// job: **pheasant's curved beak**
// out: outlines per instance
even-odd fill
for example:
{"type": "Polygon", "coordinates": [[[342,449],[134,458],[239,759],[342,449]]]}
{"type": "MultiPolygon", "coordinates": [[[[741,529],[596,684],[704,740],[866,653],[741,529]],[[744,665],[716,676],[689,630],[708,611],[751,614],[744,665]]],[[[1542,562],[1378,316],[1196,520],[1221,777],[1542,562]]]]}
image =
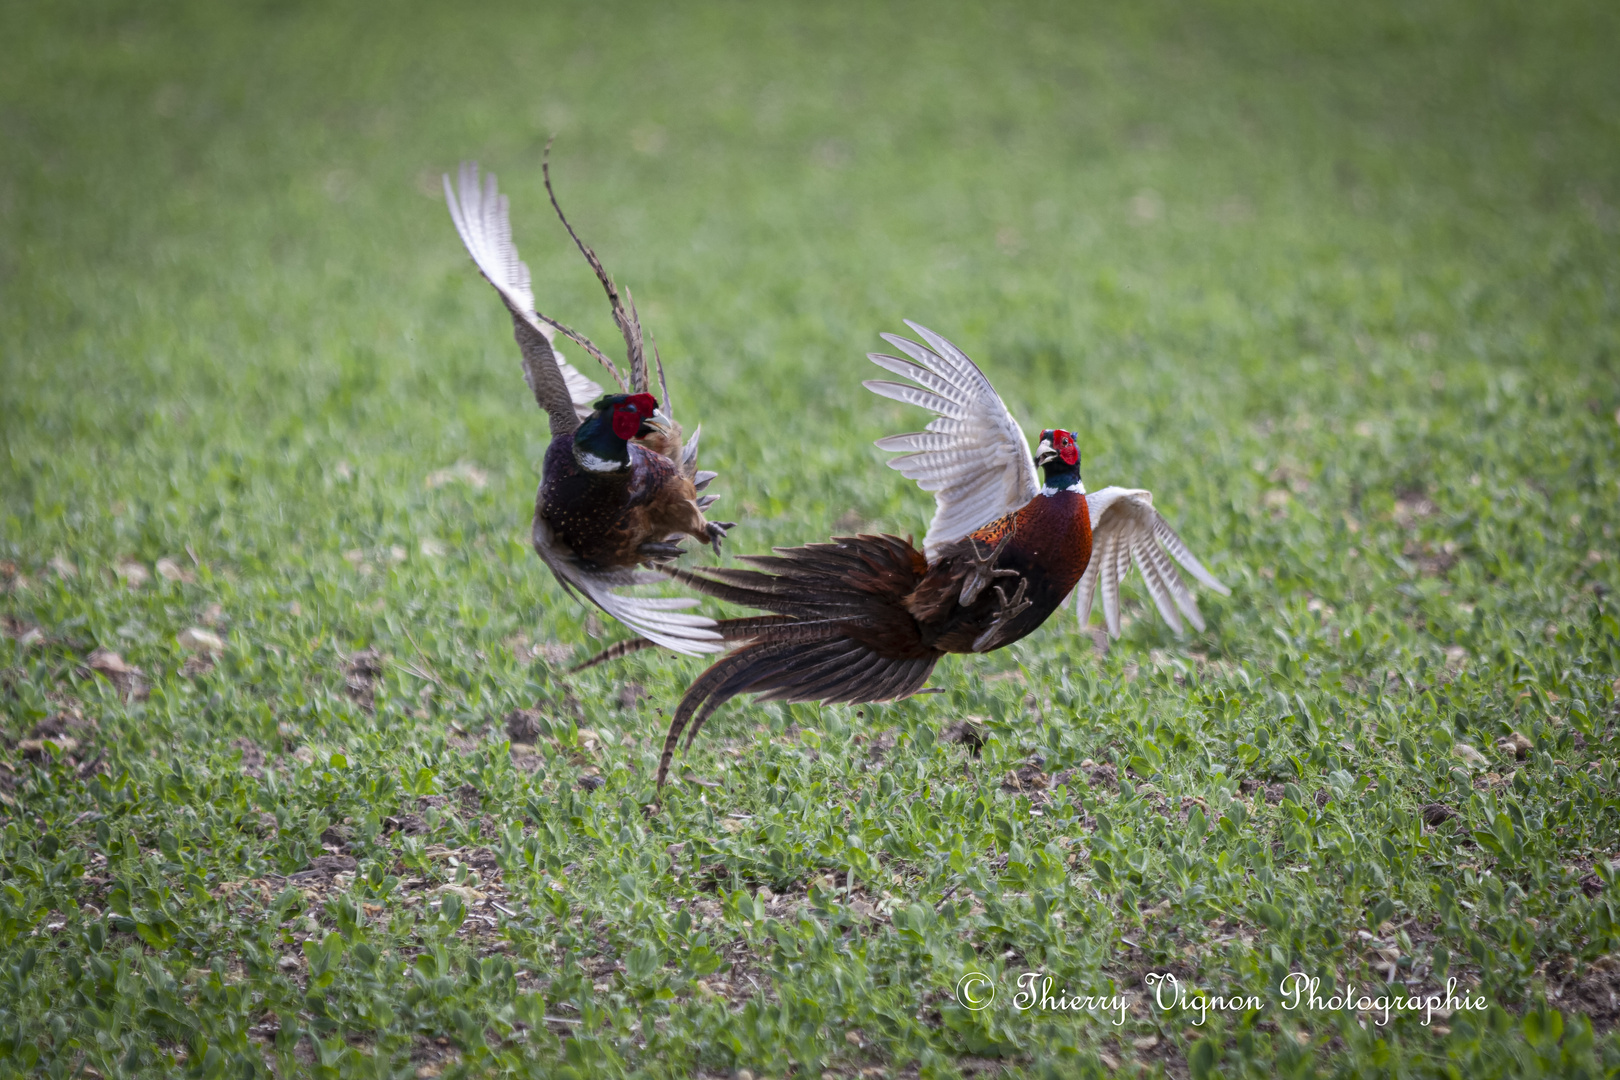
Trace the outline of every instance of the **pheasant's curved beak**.
{"type": "Polygon", "coordinates": [[[643,419],[640,426],[636,437],[643,439],[654,434],[667,435],[670,429],[668,419],[660,410],[654,413],[653,416],[643,419]]]}
{"type": "Polygon", "coordinates": [[[1037,448],[1035,456],[1035,462],[1038,467],[1043,467],[1060,457],[1049,439],[1042,439],[1037,448]]]}

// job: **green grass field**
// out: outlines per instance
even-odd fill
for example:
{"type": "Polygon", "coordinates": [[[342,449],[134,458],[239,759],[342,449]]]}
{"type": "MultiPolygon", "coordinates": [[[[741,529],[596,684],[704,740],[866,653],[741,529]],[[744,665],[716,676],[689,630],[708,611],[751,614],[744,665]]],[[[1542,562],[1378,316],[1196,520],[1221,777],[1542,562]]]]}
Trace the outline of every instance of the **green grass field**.
{"type": "Polygon", "coordinates": [[[0,1073],[57,1076],[797,1075],[1594,1076],[1620,1073],[1620,808],[1616,690],[1620,685],[1620,70],[1613,5],[876,5],[324,5],[5,4],[0,21],[0,1073]],[[710,724],[654,816],[644,815],[668,713],[700,663],[659,652],[565,679],[566,664],[623,635],[562,594],[526,539],[547,425],[523,385],[506,315],[457,242],[438,177],[470,157],[499,174],[542,309],[617,343],[601,291],[545,205],[540,156],[549,136],[559,197],[640,309],[668,364],[675,414],[702,429],[734,555],[858,529],[922,535],[933,506],[870,443],[926,419],[861,389],[878,336],[912,317],[956,340],[988,373],[1024,425],[1078,431],[1089,485],[1142,485],[1233,594],[1201,596],[1209,631],[1176,639],[1133,580],[1124,637],[1101,650],[1068,609],[1010,650],[941,664],[938,695],[865,708],[732,704],[710,724]],[[1436,1016],[1288,1007],[1282,981],[1296,971],[1358,995],[1429,995],[1453,977],[1488,1006],[1436,1016]],[[1026,971],[1073,995],[1127,995],[1123,1013],[1018,1008],[1026,971]],[[952,988],[977,970],[999,991],[983,1011],[959,1005],[952,988]],[[971,719],[983,745],[947,739],[971,719]]]}

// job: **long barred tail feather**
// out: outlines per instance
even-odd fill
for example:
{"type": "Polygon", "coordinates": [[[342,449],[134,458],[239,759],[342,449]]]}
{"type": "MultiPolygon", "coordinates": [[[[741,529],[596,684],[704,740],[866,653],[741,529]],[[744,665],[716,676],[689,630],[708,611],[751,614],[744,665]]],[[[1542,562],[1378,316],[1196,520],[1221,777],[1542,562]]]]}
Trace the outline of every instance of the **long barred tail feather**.
{"type": "Polygon", "coordinates": [[[656,643],[648,639],[636,637],[621,641],[598,653],[586,660],[568,669],[567,674],[576,674],[592,667],[615,660],[647,648],[655,647],[656,643]]]}
{"type": "Polygon", "coordinates": [[[688,739],[689,747],[698,729],[711,713],[732,696],[744,691],[752,680],[755,664],[768,663],[793,647],[789,644],[780,644],[767,642],[748,646],[717,661],[691,684],[679,703],[670,724],[661,756],[655,785],[661,789],[665,783],[671,762],[682,733],[696,712],[702,711],[688,739]]]}

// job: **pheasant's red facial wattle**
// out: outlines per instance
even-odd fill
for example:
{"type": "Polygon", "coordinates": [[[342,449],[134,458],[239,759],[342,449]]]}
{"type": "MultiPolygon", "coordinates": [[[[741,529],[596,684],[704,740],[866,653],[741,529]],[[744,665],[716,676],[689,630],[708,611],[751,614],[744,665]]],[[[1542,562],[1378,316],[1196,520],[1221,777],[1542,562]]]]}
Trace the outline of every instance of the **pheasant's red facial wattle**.
{"type": "Polygon", "coordinates": [[[635,438],[639,433],[642,423],[652,417],[657,408],[657,401],[652,395],[643,393],[628,396],[625,401],[615,406],[611,419],[613,433],[620,439],[629,440],[635,438]]]}
{"type": "Polygon", "coordinates": [[[1065,465],[1073,466],[1079,463],[1079,450],[1074,436],[1069,432],[1059,429],[1052,432],[1051,445],[1065,465]]]}

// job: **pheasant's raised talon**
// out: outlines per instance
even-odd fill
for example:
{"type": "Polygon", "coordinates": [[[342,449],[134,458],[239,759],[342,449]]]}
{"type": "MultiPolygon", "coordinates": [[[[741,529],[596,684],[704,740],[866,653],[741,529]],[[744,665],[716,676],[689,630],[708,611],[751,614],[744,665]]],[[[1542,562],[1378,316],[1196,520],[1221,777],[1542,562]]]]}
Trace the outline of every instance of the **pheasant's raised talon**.
{"type": "Polygon", "coordinates": [[[718,557],[721,553],[721,543],[730,528],[735,527],[735,522],[712,522],[707,522],[707,532],[712,548],[718,557]]]}
{"type": "Polygon", "coordinates": [[[992,547],[981,554],[978,541],[969,536],[973,553],[972,560],[973,564],[960,590],[958,603],[964,607],[971,606],[994,577],[1005,576],[1019,576],[1016,571],[990,569],[1014,534],[1009,531],[992,547]]]}
{"type": "Polygon", "coordinates": [[[1009,600],[1001,586],[995,586],[994,590],[997,595],[999,606],[998,619],[1006,620],[1015,617],[1032,606],[1032,602],[1025,598],[1028,582],[1027,578],[1020,578],[1018,585],[1012,598],[1009,600]]]}
{"type": "Polygon", "coordinates": [[[996,560],[1012,538],[1012,533],[1009,531],[1003,535],[999,541],[984,554],[980,554],[978,540],[970,536],[969,540],[972,546],[974,554],[974,561],[981,566],[992,563],[996,560]]]}
{"type": "Polygon", "coordinates": [[[998,585],[993,587],[998,600],[998,610],[990,625],[973,642],[973,651],[985,651],[986,644],[994,639],[1001,629],[1008,623],[1033,605],[1025,596],[1028,580],[1022,577],[1011,599],[1007,596],[1002,586],[998,585]]]}

